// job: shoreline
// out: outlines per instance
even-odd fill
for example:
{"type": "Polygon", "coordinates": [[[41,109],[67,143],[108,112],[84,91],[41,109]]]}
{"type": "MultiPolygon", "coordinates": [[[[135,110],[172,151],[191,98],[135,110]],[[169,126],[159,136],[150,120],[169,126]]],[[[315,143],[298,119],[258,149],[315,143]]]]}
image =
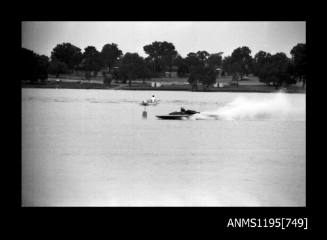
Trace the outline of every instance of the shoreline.
{"type": "MultiPolygon", "coordinates": [[[[130,87],[127,85],[116,84],[112,84],[110,87],[95,83],[82,83],[84,84],[68,83],[53,84],[45,83],[38,83],[30,84],[22,83],[20,88],[43,88],[66,89],[92,89],[115,90],[124,90],[135,91],[139,90],[148,91],[188,91],[192,92],[192,90],[190,85],[168,85],[155,88],[141,84],[138,85],[134,84],[130,87]]],[[[197,90],[193,92],[242,92],[265,93],[276,93],[281,91],[281,89],[276,89],[272,86],[258,85],[246,86],[242,86],[234,87],[212,88],[207,89],[203,90],[201,85],[197,90]]],[[[293,86],[290,86],[289,88],[282,90],[286,93],[306,93],[306,89],[301,88],[293,86]]]]}

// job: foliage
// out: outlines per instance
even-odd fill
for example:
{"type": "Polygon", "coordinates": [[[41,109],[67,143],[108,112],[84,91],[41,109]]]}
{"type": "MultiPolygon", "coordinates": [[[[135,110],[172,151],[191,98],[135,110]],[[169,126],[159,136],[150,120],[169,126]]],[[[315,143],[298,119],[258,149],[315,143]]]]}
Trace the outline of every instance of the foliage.
{"type": "Polygon", "coordinates": [[[184,77],[188,72],[189,74],[189,70],[186,60],[179,55],[175,58],[174,63],[174,65],[178,67],[177,72],[179,77],[184,77]]]}
{"type": "Polygon", "coordinates": [[[230,69],[232,73],[238,72],[240,74],[241,78],[242,79],[244,75],[245,75],[249,74],[250,70],[250,66],[252,61],[251,52],[251,51],[248,47],[244,46],[236,49],[232,52],[230,61],[231,67],[231,69],[230,69]]]}
{"type": "Polygon", "coordinates": [[[198,51],[196,54],[196,56],[202,64],[205,64],[210,54],[206,51],[198,51]]]}
{"type": "Polygon", "coordinates": [[[69,72],[69,71],[68,67],[66,63],[62,62],[55,58],[52,58],[50,63],[49,65],[48,72],[51,74],[55,74],[58,78],[60,74],[65,74],[69,72]]]}
{"type": "Polygon", "coordinates": [[[197,90],[198,86],[198,80],[196,75],[195,72],[191,72],[188,78],[188,82],[191,84],[192,88],[192,90],[197,90]]]}
{"type": "Polygon", "coordinates": [[[284,83],[288,84],[295,83],[293,76],[294,71],[293,66],[290,59],[283,53],[277,53],[274,55],[272,55],[263,51],[259,51],[255,56],[254,61],[254,69],[255,69],[254,73],[258,76],[260,81],[268,84],[272,82],[276,87],[280,86],[284,83]]]}
{"type": "MultiPolygon", "coordinates": [[[[185,59],[188,66],[191,71],[191,68],[202,66],[203,67],[206,65],[210,55],[207,51],[199,51],[195,53],[194,52],[190,52],[185,59]]],[[[213,63],[213,58],[210,59],[211,63],[213,63]]]]}
{"type": "Polygon", "coordinates": [[[147,79],[145,78],[150,78],[150,71],[147,66],[143,58],[141,57],[136,53],[126,53],[122,58],[119,65],[119,71],[118,75],[120,79],[124,81],[129,80],[129,84],[131,84],[131,81],[136,79],[138,78],[147,79]]]}
{"type": "Polygon", "coordinates": [[[37,68],[36,66],[37,71],[37,75],[38,79],[42,80],[43,81],[47,79],[48,77],[49,59],[47,56],[43,55],[37,55],[37,68]]]}
{"type": "Polygon", "coordinates": [[[43,55],[39,55],[30,50],[23,48],[21,49],[22,69],[22,80],[28,80],[32,81],[43,80],[47,79],[48,73],[49,59],[48,57],[43,55]]]}
{"type": "Polygon", "coordinates": [[[107,72],[103,71],[104,84],[110,86],[111,86],[112,79],[111,75],[107,75],[107,72]]]}
{"type": "Polygon", "coordinates": [[[192,88],[197,88],[198,83],[200,82],[202,85],[204,89],[209,87],[210,85],[215,83],[216,81],[216,73],[214,69],[210,67],[206,67],[199,65],[200,66],[195,66],[193,67],[189,77],[188,80],[188,81],[192,86],[192,88]]]}
{"type": "Polygon", "coordinates": [[[185,59],[186,64],[190,74],[188,81],[192,85],[193,89],[197,87],[199,81],[202,84],[203,88],[208,88],[212,84],[216,82],[216,68],[221,65],[222,61],[221,53],[214,54],[210,54],[205,51],[199,51],[195,53],[193,52],[189,53],[185,59]]]}
{"type": "Polygon", "coordinates": [[[305,85],[307,77],[307,59],[306,48],[306,44],[300,43],[295,46],[294,46],[290,52],[292,56],[293,68],[294,74],[297,79],[298,77],[300,81],[303,81],[303,86],[305,85]]]}
{"type": "Polygon", "coordinates": [[[110,71],[112,69],[119,60],[123,53],[122,52],[118,47],[118,45],[114,43],[110,44],[105,44],[102,49],[101,52],[101,58],[103,63],[107,68],[108,66],[110,71]]]}
{"type": "Polygon", "coordinates": [[[271,54],[264,51],[259,51],[254,57],[254,63],[253,70],[253,74],[260,77],[263,73],[264,75],[265,66],[270,63],[271,59],[271,54]]]}
{"type": "Polygon", "coordinates": [[[205,66],[204,65],[203,61],[202,63],[197,54],[198,53],[191,52],[190,52],[185,59],[185,60],[190,72],[194,69],[201,66],[205,66]]]}
{"type": "Polygon", "coordinates": [[[226,56],[222,61],[222,65],[224,73],[228,75],[230,75],[232,73],[231,62],[232,58],[231,60],[231,56],[226,56]]]}
{"type": "Polygon", "coordinates": [[[82,69],[88,72],[94,71],[95,76],[97,72],[103,67],[103,63],[101,57],[100,52],[98,52],[94,46],[89,46],[84,49],[82,64],[81,62],[82,69]]]}
{"type": "Polygon", "coordinates": [[[117,80],[120,79],[119,76],[119,71],[118,67],[116,67],[111,71],[112,77],[112,78],[117,80]]]}
{"type": "Polygon", "coordinates": [[[36,79],[36,60],[33,51],[23,48],[21,50],[22,68],[22,72],[21,70],[22,75],[23,76],[21,76],[23,80],[30,80],[35,81],[36,79]]]}
{"type": "Polygon", "coordinates": [[[258,76],[260,81],[268,84],[273,82],[275,86],[279,86],[283,83],[289,84],[296,83],[296,80],[302,81],[304,87],[307,76],[307,65],[306,44],[300,43],[293,47],[291,51],[292,59],[288,58],[284,53],[278,53],[273,55],[264,51],[259,51],[252,59],[251,50],[247,47],[239,47],[234,50],[231,55],[222,59],[222,52],[210,54],[206,51],[189,52],[184,59],[178,54],[173,44],[165,41],[161,42],[156,41],[143,47],[148,56],[144,59],[136,53],[126,53],[124,56],[116,44],[105,44],[100,52],[93,46],[87,46],[82,54],[80,49],[70,43],[64,43],[56,45],[51,52],[51,62],[47,56],[39,55],[28,49],[22,48],[21,53],[21,57],[23,62],[22,79],[34,81],[47,79],[48,73],[59,75],[72,72],[72,70],[83,69],[87,78],[91,78],[91,71],[95,74],[104,67],[109,67],[111,75],[105,70],[104,77],[104,82],[109,85],[113,79],[119,79],[124,81],[138,79],[147,79],[158,76],[165,70],[171,71],[173,65],[177,66],[178,77],[182,77],[189,76],[188,80],[191,85],[196,88],[199,82],[206,88],[216,81],[216,68],[222,68],[224,73],[232,74],[234,79],[238,79],[250,73],[258,76]]]}
{"type": "Polygon", "coordinates": [[[219,53],[211,54],[210,54],[207,60],[207,62],[208,66],[214,69],[216,69],[222,65],[222,52],[219,53]]]}
{"type": "Polygon", "coordinates": [[[167,42],[166,41],[162,42],[160,42],[156,41],[152,43],[143,47],[145,53],[149,55],[149,57],[153,64],[153,71],[158,73],[166,69],[170,71],[175,58],[177,57],[177,52],[173,43],[167,42]]]}
{"type": "Polygon", "coordinates": [[[203,67],[205,68],[201,68],[199,79],[199,80],[202,84],[204,88],[208,88],[210,85],[215,83],[216,81],[216,73],[214,69],[209,67],[203,67]]]}
{"type": "Polygon", "coordinates": [[[59,44],[52,50],[51,55],[51,60],[54,61],[58,61],[63,63],[67,66],[68,70],[71,70],[78,69],[80,63],[81,63],[83,56],[82,52],[81,54],[81,49],[75,46],[70,43],[61,43],[63,44],[59,44]]]}
{"type": "Polygon", "coordinates": [[[287,57],[285,53],[277,53],[274,55],[272,55],[271,60],[271,70],[273,75],[278,79],[277,84],[278,85],[280,86],[284,81],[286,84],[293,83],[293,80],[291,75],[290,74],[291,62],[289,58],[287,57]]]}
{"type": "Polygon", "coordinates": [[[202,67],[200,66],[196,66],[198,67],[193,66],[189,76],[188,81],[192,86],[197,86],[200,76],[199,75],[201,72],[202,67]]]}

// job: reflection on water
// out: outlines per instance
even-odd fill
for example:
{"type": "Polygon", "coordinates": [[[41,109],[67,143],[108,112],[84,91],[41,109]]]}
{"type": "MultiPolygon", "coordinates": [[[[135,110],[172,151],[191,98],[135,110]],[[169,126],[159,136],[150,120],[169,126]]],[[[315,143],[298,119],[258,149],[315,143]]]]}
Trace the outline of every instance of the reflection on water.
{"type": "Polygon", "coordinates": [[[305,94],[214,93],[154,91],[84,90],[54,89],[22,89],[22,170],[23,204],[36,206],[73,206],[80,205],[89,206],[130,205],[235,206],[305,206],[305,94]],[[209,121],[171,121],[157,120],[155,116],[179,110],[181,106],[202,112],[196,118],[209,121]],[[138,104],[143,100],[149,98],[153,93],[161,99],[160,105],[144,107],[138,104]],[[215,118],[211,116],[218,116],[223,118],[215,118]]]}
{"type": "Polygon", "coordinates": [[[142,113],[142,116],[145,120],[147,117],[147,111],[145,109],[142,113]]]}

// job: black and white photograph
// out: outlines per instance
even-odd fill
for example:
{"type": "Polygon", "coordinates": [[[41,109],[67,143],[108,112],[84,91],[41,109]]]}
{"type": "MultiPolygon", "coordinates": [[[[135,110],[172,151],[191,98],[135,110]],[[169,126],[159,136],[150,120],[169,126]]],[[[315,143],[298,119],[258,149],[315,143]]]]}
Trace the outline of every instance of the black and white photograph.
{"type": "Polygon", "coordinates": [[[22,60],[21,103],[21,207],[27,207],[192,207],[306,207],[306,88],[307,72],[306,21],[21,21],[21,56],[22,60]]]}

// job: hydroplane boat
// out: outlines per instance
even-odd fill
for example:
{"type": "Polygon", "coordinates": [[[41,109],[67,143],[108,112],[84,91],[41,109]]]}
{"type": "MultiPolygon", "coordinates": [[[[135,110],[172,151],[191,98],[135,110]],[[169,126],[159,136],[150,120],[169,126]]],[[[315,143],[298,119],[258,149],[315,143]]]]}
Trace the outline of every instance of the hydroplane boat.
{"type": "Polygon", "coordinates": [[[193,115],[201,112],[199,112],[192,110],[186,110],[183,108],[182,107],[180,112],[173,112],[166,115],[157,115],[156,117],[160,119],[169,120],[179,120],[188,119],[193,115]]]}

